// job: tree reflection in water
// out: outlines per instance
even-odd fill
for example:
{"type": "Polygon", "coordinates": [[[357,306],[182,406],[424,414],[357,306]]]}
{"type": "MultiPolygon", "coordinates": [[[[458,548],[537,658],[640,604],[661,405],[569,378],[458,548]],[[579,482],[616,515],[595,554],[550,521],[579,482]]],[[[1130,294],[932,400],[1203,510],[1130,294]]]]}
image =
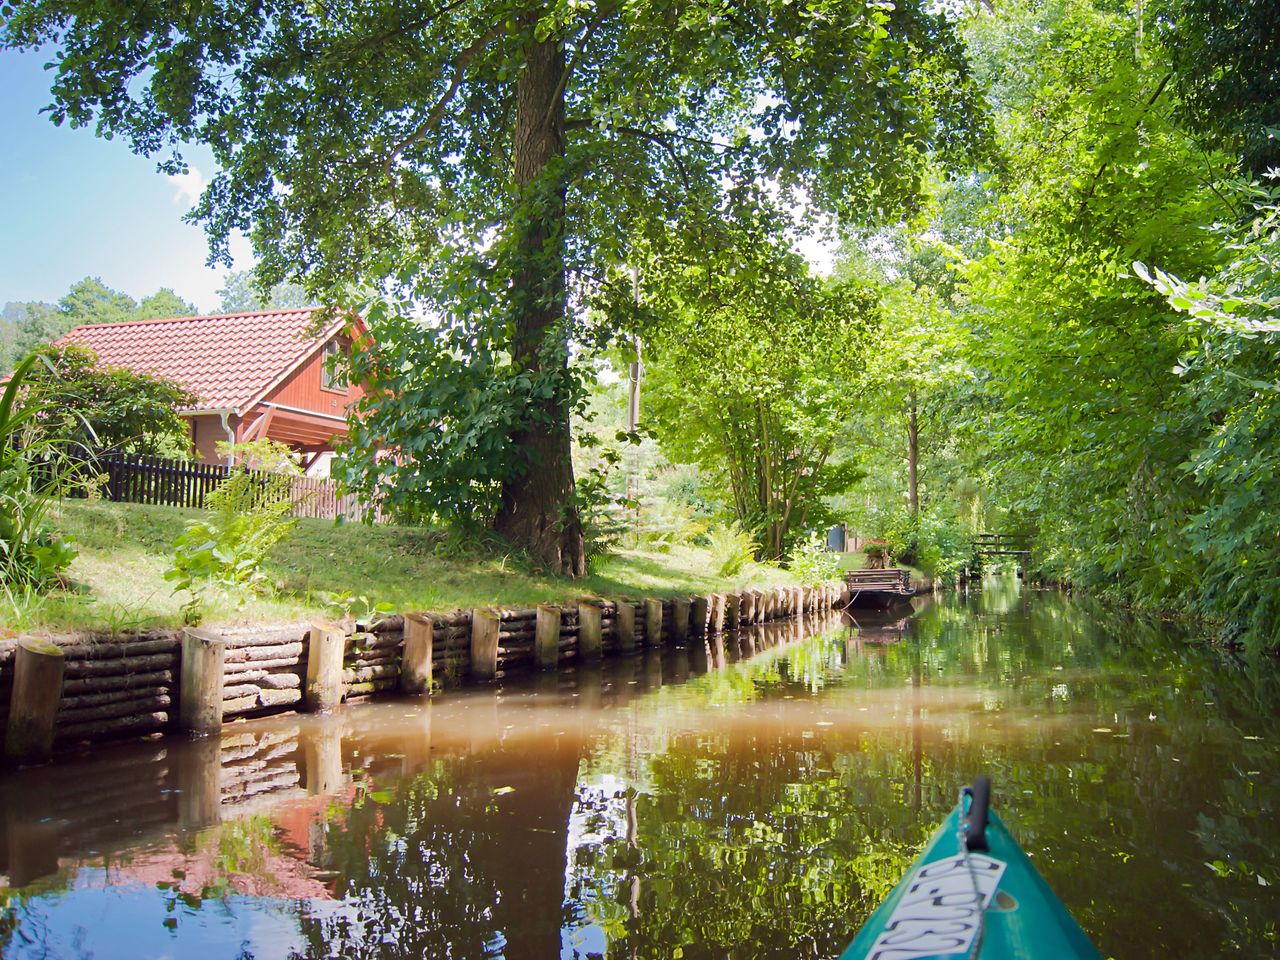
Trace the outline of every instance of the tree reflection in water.
{"type": "MultiPolygon", "coordinates": [[[[798,643],[786,628],[681,651],[657,651],[488,693],[444,697],[426,710],[395,704],[361,707],[326,721],[279,721],[256,735],[293,774],[291,793],[255,806],[257,817],[204,826],[184,847],[187,864],[204,848],[224,852],[211,869],[227,874],[179,905],[213,925],[221,918],[289,918],[294,958],[547,957],[834,957],[909,864],[964,782],[982,769],[995,779],[1001,812],[1047,878],[1106,955],[1153,958],[1193,943],[1204,956],[1274,956],[1280,912],[1280,831],[1275,806],[1280,780],[1280,689],[1273,664],[1247,664],[1179,638],[1164,626],[1117,618],[1083,603],[1003,589],[935,602],[907,624],[862,623],[862,634],[837,630],[798,643]],[[273,895],[263,872],[282,873],[283,857],[293,859],[322,893],[273,895]],[[245,845],[261,832],[266,815],[277,836],[257,858],[245,845]],[[260,884],[260,896],[245,896],[246,877],[260,884]]],[[[11,893],[5,920],[6,956],[72,956],[57,899],[86,881],[101,840],[78,847],[68,833],[57,874],[11,893]],[[36,953],[38,921],[56,948],[36,953]]],[[[113,849],[118,860],[179,862],[179,851],[142,853],[143,840],[125,836],[113,849]]],[[[218,954],[176,949],[182,956],[283,956],[250,938],[218,954]]],[[[36,802],[10,791],[5,810],[29,809],[36,802]]],[[[136,956],[86,941],[97,957],[136,956]]],[[[228,799],[225,740],[221,808],[239,810],[228,799]]],[[[176,948],[189,943],[185,919],[173,932],[176,948]]]]}

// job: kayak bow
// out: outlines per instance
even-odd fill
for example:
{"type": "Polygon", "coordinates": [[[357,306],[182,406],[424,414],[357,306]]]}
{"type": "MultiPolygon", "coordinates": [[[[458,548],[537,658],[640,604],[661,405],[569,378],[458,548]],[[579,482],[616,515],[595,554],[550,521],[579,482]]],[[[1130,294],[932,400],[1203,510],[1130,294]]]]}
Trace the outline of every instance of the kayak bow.
{"type": "Polygon", "coordinates": [[[932,837],[921,855],[841,956],[841,960],[930,960],[934,958],[962,958],[1040,960],[1102,960],[1100,955],[990,807],[990,780],[980,776],[932,837]]]}

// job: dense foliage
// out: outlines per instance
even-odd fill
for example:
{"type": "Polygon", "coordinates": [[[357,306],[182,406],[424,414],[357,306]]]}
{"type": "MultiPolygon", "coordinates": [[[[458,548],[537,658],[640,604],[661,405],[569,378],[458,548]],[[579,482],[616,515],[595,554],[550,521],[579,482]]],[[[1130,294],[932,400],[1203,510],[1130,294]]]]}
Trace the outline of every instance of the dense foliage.
{"type": "Polygon", "coordinates": [[[648,263],[644,309],[651,315],[646,343],[648,399],[658,439],[675,459],[699,464],[706,474],[720,478],[738,524],[755,534],[764,558],[781,560],[800,531],[829,520],[824,498],[845,491],[860,473],[835,454],[858,400],[866,342],[878,319],[874,296],[858,283],[824,284],[777,237],[784,234],[781,218],[752,196],[733,196],[722,220],[688,243],[674,237],[648,263]]]}
{"type": "Polygon", "coordinates": [[[62,469],[63,459],[56,447],[41,436],[38,421],[57,407],[58,398],[27,379],[41,359],[29,355],[10,376],[0,396],[0,590],[11,607],[19,604],[27,591],[45,588],[65,570],[77,553],[71,544],[55,536],[47,516],[65,487],[66,470],[62,469]]]}
{"type": "Polygon", "coordinates": [[[437,515],[476,505],[501,533],[557,570],[581,574],[585,563],[570,460],[569,418],[579,396],[578,377],[568,369],[570,340],[591,338],[575,326],[601,278],[654,230],[696,230],[727,182],[769,181],[845,218],[864,220],[911,205],[931,155],[954,161],[977,152],[984,126],[953,22],[926,3],[855,0],[708,5],[656,0],[599,3],[460,0],[439,6],[385,1],[319,5],[218,3],[158,8],[128,19],[89,0],[27,0],[5,6],[0,45],[54,49],[51,118],[121,137],[139,154],[164,153],[167,172],[181,171],[183,143],[208,144],[220,168],[193,215],[206,225],[217,257],[235,230],[250,232],[264,284],[300,277],[327,301],[367,310],[375,342],[386,350],[368,369],[386,389],[365,395],[369,434],[397,451],[393,458],[354,457],[353,466],[370,487],[408,487],[398,498],[437,515]]]}
{"type": "Polygon", "coordinates": [[[40,416],[38,424],[44,439],[59,448],[78,452],[82,457],[104,452],[119,452],[186,457],[191,447],[190,424],[177,412],[180,408],[196,406],[196,396],[180,385],[157,375],[120,368],[102,367],[93,350],[74,343],[44,348],[36,353],[44,361],[32,367],[26,382],[45,391],[56,391],[59,399],[40,416]]]}
{"type": "MultiPolygon", "coordinates": [[[[1201,614],[1260,648],[1280,643],[1272,410],[1276,380],[1275,142],[1280,88],[1273,6],[1260,0],[1162,0],[1134,7],[1093,0],[998,0],[943,13],[928,5],[829,0],[700,6],[657,0],[587,3],[257,5],[166,8],[123,22],[88,0],[30,0],[5,7],[0,44],[54,47],[52,119],[97,126],[179,171],[183,143],[209,143],[221,167],[195,212],[221,256],[233,231],[249,230],[261,262],[256,277],[234,276],[223,296],[237,307],[306,295],[365,315],[373,341],[353,355],[353,375],[368,387],[344,462],[345,480],[404,519],[488,525],[549,570],[581,575],[589,542],[675,544],[738,528],[766,559],[803,558],[814,529],[840,521],[943,576],[970,562],[970,537],[983,531],[1032,534],[1035,572],[1153,610],[1201,614]],[[801,232],[829,214],[846,238],[835,278],[819,279],[793,250],[801,232]],[[598,407],[626,401],[603,380],[644,358],[642,429],[598,407]]],[[[56,328],[87,298],[106,320],[136,308],[81,284],[51,318],[56,328]]]]}

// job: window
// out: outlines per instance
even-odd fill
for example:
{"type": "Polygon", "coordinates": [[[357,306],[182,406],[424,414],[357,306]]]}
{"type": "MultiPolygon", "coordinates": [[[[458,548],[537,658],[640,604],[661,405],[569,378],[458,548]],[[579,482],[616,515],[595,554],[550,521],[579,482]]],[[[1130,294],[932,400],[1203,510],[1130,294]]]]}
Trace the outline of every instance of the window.
{"type": "Polygon", "coordinates": [[[330,391],[345,392],[348,387],[347,356],[345,346],[339,338],[334,338],[326,344],[323,351],[322,388],[330,391]]]}

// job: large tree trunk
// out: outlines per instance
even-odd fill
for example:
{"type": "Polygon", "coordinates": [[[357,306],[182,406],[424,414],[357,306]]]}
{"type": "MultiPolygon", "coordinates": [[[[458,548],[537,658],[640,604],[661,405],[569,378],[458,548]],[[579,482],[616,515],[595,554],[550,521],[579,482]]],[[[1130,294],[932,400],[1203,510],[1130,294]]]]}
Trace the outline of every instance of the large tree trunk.
{"type": "MultiPolygon", "coordinates": [[[[534,376],[561,374],[567,366],[566,285],[563,246],[565,191],[563,183],[548,183],[543,172],[564,155],[564,94],[561,81],[565,60],[560,42],[528,40],[526,64],[518,83],[514,143],[514,175],[523,200],[517,218],[519,263],[515,272],[513,357],[516,364],[534,376]]],[[[585,576],[585,547],[581,522],[575,506],[567,391],[562,381],[552,397],[531,408],[529,422],[512,438],[524,459],[521,475],[505,484],[494,530],[559,574],[585,576]]],[[[532,32],[533,20],[523,25],[532,32]]]]}

